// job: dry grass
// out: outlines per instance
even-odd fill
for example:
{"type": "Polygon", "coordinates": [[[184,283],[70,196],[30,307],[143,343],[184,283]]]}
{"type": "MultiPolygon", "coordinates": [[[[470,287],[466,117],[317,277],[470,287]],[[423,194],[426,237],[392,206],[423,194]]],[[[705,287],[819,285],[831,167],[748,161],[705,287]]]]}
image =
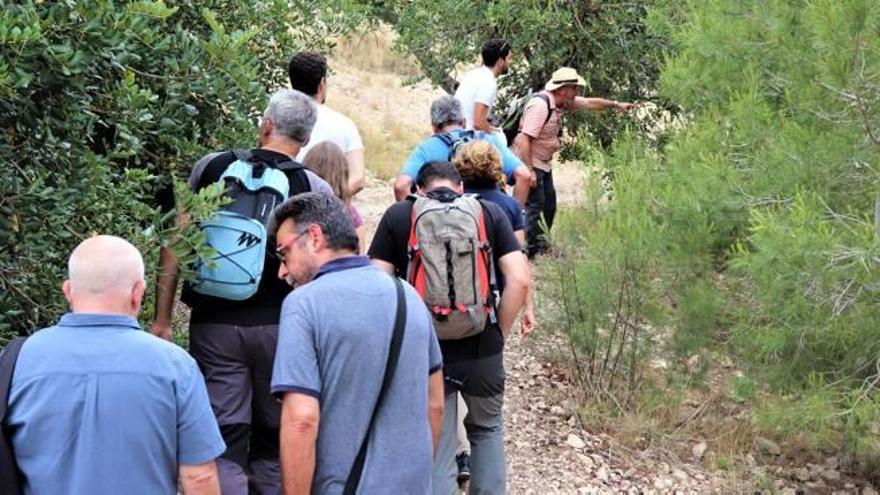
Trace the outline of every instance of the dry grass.
{"type": "Polygon", "coordinates": [[[408,86],[402,85],[405,79],[418,73],[415,64],[390,50],[393,39],[392,34],[386,31],[379,31],[337,41],[337,47],[329,61],[332,72],[329,81],[327,105],[344,113],[354,120],[364,141],[367,169],[380,179],[388,179],[396,175],[408,155],[418,142],[431,134],[428,105],[443,92],[425,83],[408,86]]]}
{"type": "Polygon", "coordinates": [[[369,72],[396,74],[403,77],[412,77],[420,75],[417,62],[392,50],[396,35],[389,27],[383,27],[376,31],[363,33],[334,40],[335,44],[334,57],[337,61],[345,63],[347,67],[354,68],[369,72]]]}

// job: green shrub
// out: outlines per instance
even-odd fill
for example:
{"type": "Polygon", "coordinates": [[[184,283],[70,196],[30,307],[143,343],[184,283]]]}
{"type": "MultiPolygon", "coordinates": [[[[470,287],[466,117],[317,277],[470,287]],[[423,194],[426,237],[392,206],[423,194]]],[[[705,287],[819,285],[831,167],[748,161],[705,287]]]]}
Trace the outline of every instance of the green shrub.
{"type": "MultiPolygon", "coordinates": [[[[660,92],[688,113],[683,125],[671,132],[656,156],[629,150],[641,144],[617,145],[600,163],[615,171],[613,202],[588,220],[577,219],[578,236],[557,236],[563,252],[584,253],[573,261],[583,304],[598,329],[614,328],[603,315],[614,315],[614,298],[628,268],[635,268],[634,300],[647,302],[634,317],[657,328],[672,327],[645,343],[645,353],[657,354],[666,349],[685,356],[730,341],[721,352],[733,353],[755,383],[735,381],[733,397],[748,401],[758,387],[767,385],[772,397],[761,404],[758,426],[785,435],[803,434],[815,445],[833,445],[863,452],[875,447],[880,424],[877,387],[880,378],[877,304],[880,300],[880,182],[876,166],[880,158],[880,3],[864,0],[705,2],[686,2],[671,16],[648,14],[654,29],[668,37],[674,50],[662,69],[660,92]]],[[[571,331],[584,333],[576,319],[571,331]]]]}
{"type": "MultiPolygon", "coordinates": [[[[254,143],[254,120],[266,102],[267,89],[283,82],[284,59],[301,46],[326,47],[324,33],[341,31],[344,25],[330,17],[318,24],[314,19],[323,12],[320,1],[303,1],[293,8],[286,2],[272,1],[259,4],[216,0],[197,3],[185,2],[0,2],[0,163],[0,244],[0,344],[14,334],[29,332],[54,321],[65,307],[60,291],[69,253],[80,240],[94,233],[115,234],[132,240],[144,253],[151,279],[159,246],[180,235],[184,241],[176,248],[184,263],[195,259],[199,238],[193,228],[181,233],[171,226],[174,213],[162,213],[156,206],[156,192],[170,187],[173,178],[186,177],[193,162],[206,151],[254,143]]],[[[198,218],[216,206],[216,197],[190,197],[179,187],[180,198],[198,218]]]]}

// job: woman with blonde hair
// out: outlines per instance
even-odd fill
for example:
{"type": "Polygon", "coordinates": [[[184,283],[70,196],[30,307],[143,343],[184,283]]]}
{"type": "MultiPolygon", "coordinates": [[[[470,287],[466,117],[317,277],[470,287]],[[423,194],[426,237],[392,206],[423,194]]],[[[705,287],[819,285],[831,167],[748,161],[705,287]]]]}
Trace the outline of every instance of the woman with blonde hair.
{"type": "Polygon", "coordinates": [[[349,171],[347,159],[343,151],[335,143],[328,141],[324,141],[314,146],[308,151],[303,160],[303,164],[310,170],[328,182],[335,195],[345,203],[349,209],[358,237],[359,243],[358,249],[361,254],[365,252],[365,229],[363,220],[358,210],[352,202],[352,193],[349,187],[349,171]]]}
{"type": "MultiPolygon", "coordinates": [[[[501,189],[504,183],[501,154],[490,141],[476,140],[463,145],[456,153],[453,158],[453,162],[461,175],[463,180],[465,193],[476,194],[482,199],[497,204],[509,219],[515,235],[521,245],[525,246],[525,219],[519,203],[501,189]]],[[[535,323],[532,296],[533,289],[531,286],[522,318],[522,335],[527,335],[534,329],[535,323]]]]}

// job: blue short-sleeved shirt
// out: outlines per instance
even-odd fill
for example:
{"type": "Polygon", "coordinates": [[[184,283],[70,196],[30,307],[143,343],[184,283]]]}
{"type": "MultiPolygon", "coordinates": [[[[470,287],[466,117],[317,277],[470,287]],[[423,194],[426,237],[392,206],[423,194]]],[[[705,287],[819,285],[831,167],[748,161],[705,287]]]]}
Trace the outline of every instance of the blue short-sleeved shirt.
{"type": "MultiPolygon", "coordinates": [[[[396,291],[392,278],[369,263],[368,258],[358,256],[332,261],[323,266],[314,280],[298,288],[287,297],[282,308],[271,391],[280,397],[289,392],[306,394],[320,399],[320,412],[316,465],[312,490],[314,494],[341,494],[365,432],[382,383],[396,312],[396,291]]],[[[360,493],[393,493],[430,494],[433,456],[430,426],[428,420],[428,375],[441,370],[442,358],[430,315],[415,290],[404,283],[407,306],[407,320],[397,369],[377,418],[368,449],[360,487],[360,493]]]]}
{"type": "Polygon", "coordinates": [[[213,460],[226,450],[208,400],[204,380],[194,360],[181,348],[141,330],[135,318],[119,315],[77,313],[64,315],[57,325],[37,332],[26,341],[19,356],[10,393],[8,417],[16,459],[25,478],[25,493],[152,494],[177,494],[178,465],[200,464],[213,460]]]}
{"type": "MultiPolygon", "coordinates": [[[[428,138],[421,143],[412,151],[400,172],[415,180],[420,169],[428,162],[438,160],[448,160],[450,149],[440,138],[435,135],[428,138]]],[[[496,136],[479,131],[467,131],[463,129],[454,129],[448,133],[456,140],[460,134],[466,132],[474,132],[474,137],[479,140],[484,140],[492,144],[500,153],[502,160],[502,170],[507,180],[510,181],[513,173],[517,168],[525,164],[496,136]]]]}
{"type": "Polygon", "coordinates": [[[525,230],[525,222],[521,206],[514,198],[496,188],[466,188],[464,192],[479,195],[481,199],[497,204],[502,210],[508,218],[511,224],[513,231],[525,230]]]}

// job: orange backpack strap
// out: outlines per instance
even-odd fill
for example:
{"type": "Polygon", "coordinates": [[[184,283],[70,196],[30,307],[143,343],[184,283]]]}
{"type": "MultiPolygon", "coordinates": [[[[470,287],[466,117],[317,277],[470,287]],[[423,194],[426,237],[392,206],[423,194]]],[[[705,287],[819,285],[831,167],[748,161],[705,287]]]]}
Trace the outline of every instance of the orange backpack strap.
{"type": "Polygon", "coordinates": [[[492,250],[487,233],[486,222],[486,206],[482,200],[478,200],[481,206],[480,213],[478,220],[478,234],[481,244],[480,255],[486,269],[485,271],[480,271],[481,284],[485,292],[481,295],[487,303],[490,321],[494,324],[497,320],[495,312],[497,302],[495,299],[497,289],[498,289],[492,250]]]}
{"type": "Polygon", "coordinates": [[[408,262],[406,277],[407,282],[413,286],[423,300],[426,292],[426,283],[424,269],[421,259],[421,255],[415,231],[416,223],[416,215],[415,202],[413,202],[413,207],[410,220],[410,232],[407,244],[408,262]]]}

